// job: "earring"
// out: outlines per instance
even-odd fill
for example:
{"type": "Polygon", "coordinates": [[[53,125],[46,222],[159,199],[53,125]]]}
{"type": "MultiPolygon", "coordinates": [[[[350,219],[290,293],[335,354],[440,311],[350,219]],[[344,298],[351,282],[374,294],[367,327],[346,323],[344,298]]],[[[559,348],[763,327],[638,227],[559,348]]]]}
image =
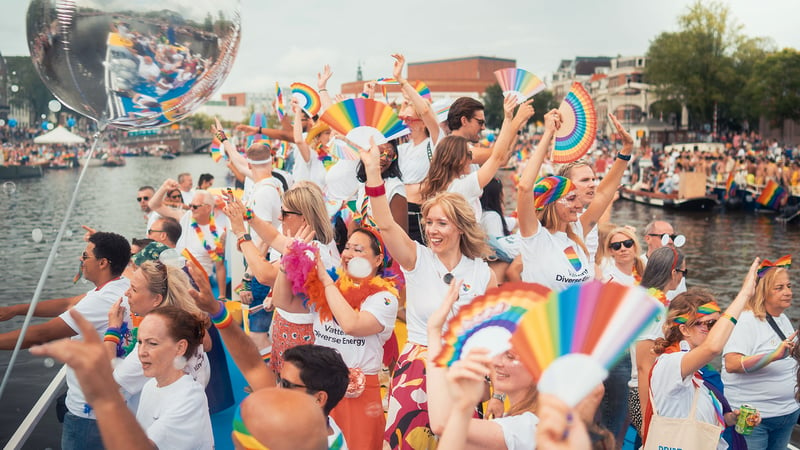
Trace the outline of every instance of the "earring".
{"type": "Polygon", "coordinates": [[[188,362],[185,356],[181,355],[182,356],[176,356],[173,361],[173,365],[176,370],[183,370],[187,364],[188,362]]]}

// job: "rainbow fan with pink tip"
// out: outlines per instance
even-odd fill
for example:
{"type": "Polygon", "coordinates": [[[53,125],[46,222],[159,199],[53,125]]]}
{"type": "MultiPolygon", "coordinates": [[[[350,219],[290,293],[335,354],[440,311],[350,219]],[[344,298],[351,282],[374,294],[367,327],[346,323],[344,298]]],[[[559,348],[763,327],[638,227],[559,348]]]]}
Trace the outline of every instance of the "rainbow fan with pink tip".
{"type": "Polygon", "coordinates": [[[360,147],[367,149],[370,145],[370,138],[374,138],[375,144],[381,144],[409,133],[409,130],[396,114],[393,109],[386,104],[369,99],[361,98],[355,98],[336,103],[327,109],[319,119],[360,147]]]}
{"type": "Polygon", "coordinates": [[[544,82],[535,75],[525,70],[516,68],[507,68],[495,71],[494,73],[502,90],[504,95],[512,95],[516,96],[518,105],[546,88],[544,82]]]}
{"type": "Polygon", "coordinates": [[[592,99],[581,83],[574,82],[570,91],[561,103],[559,110],[562,121],[560,128],[555,132],[555,144],[552,156],[552,162],[561,164],[576,161],[588,152],[594,144],[597,132],[597,116],[592,99]]]}
{"type": "Polygon", "coordinates": [[[473,348],[484,348],[489,350],[491,355],[497,355],[511,348],[510,340],[524,316],[536,303],[545,301],[552,292],[543,286],[530,283],[505,283],[501,287],[488,290],[484,295],[477,298],[467,305],[461,307],[456,315],[449,320],[446,331],[443,337],[444,343],[442,351],[434,360],[438,366],[449,366],[466,354],[473,348]]]}
{"type": "Polygon", "coordinates": [[[314,89],[307,85],[302,83],[297,82],[291,84],[291,88],[292,98],[297,100],[300,106],[308,115],[312,117],[318,114],[321,108],[321,100],[319,94],[314,89]]]}
{"type": "Polygon", "coordinates": [[[347,142],[340,139],[334,139],[331,144],[329,149],[329,153],[339,159],[352,160],[357,161],[360,159],[358,151],[360,151],[347,142]]]}
{"type": "Polygon", "coordinates": [[[414,85],[414,87],[418,94],[422,97],[430,101],[432,98],[431,92],[427,84],[421,81],[417,81],[414,85]]]}
{"type": "MultiPolygon", "coordinates": [[[[251,114],[249,125],[253,127],[260,128],[267,128],[267,119],[265,114],[260,112],[255,112],[251,114]]],[[[259,134],[255,134],[247,137],[246,143],[247,147],[251,146],[254,142],[268,139],[267,135],[259,134]]]]}
{"type": "Polygon", "coordinates": [[[605,371],[609,370],[645,327],[649,325],[664,307],[641,287],[595,281],[570,287],[550,297],[545,302],[536,302],[525,315],[511,339],[512,349],[536,380],[543,381],[545,390],[558,395],[567,402],[578,401],[606,377],[605,371]],[[542,378],[553,363],[568,354],[583,354],[589,357],[567,358],[568,363],[560,363],[552,369],[559,374],[542,378]],[[584,380],[571,378],[569,374],[560,372],[574,370],[575,364],[586,369],[579,371],[584,380]],[[558,368],[563,364],[566,368],[558,368]]]}

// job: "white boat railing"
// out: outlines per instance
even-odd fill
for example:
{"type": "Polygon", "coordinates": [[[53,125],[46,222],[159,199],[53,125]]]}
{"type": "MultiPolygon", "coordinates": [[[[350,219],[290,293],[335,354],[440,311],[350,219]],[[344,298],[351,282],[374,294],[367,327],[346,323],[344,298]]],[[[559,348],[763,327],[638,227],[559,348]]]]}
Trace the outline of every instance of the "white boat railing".
{"type": "Polygon", "coordinates": [[[5,446],[3,450],[16,450],[21,448],[34,430],[49,406],[59,393],[61,388],[65,384],[66,366],[62,366],[45,390],[31,409],[25,418],[5,446]]]}

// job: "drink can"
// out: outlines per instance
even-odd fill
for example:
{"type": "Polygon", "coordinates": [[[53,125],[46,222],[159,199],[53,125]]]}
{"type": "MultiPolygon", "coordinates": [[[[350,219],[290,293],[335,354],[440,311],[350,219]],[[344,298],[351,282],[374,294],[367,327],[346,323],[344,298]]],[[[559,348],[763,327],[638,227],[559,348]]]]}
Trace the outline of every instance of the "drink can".
{"type": "Polygon", "coordinates": [[[754,428],[758,412],[755,408],[747,404],[743,404],[740,409],[739,415],[735,427],[736,432],[742,435],[750,435],[754,428]]]}

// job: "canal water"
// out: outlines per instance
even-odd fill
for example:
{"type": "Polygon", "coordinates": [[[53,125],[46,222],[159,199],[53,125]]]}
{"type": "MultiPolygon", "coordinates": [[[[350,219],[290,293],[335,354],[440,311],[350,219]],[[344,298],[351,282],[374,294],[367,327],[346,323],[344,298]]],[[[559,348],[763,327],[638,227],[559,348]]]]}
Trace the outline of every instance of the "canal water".
{"type": "MultiPolygon", "coordinates": [[[[719,210],[701,213],[674,212],[618,200],[612,215],[614,224],[636,226],[640,236],[646,223],[656,218],[672,222],[677,233],[685,235],[688,243],[681,249],[687,254],[688,286],[704,286],[717,294],[722,305],[727,305],[737,292],[748,267],[754,256],[771,259],[790,253],[800,258],[800,224],[783,225],[775,222],[772,216],[719,210]]],[[[208,155],[190,155],[168,160],[152,157],[127,158],[127,166],[113,168],[91,167],[81,188],[76,210],[69,222],[68,233],[58,250],[58,256],[44,288],[42,299],[72,296],[89,290],[91,285],[81,281],[73,285],[72,280],[78,269],[78,257],[84,247],[82,223],[100,230],[115,231],[129,238],[145,236],[145,223],[135,198],[139,186],[148,184],[157,187],[168,177],[176,178],[179,172],[191,172],[195,181],[204,172],[214,174],[216,187],[225,185],[227,168],[221,163],[214,163],[208,155]]],[[[3,272],[3,287],[0,291],[0,305],[29,302],[49,252],[78,177],[78,171],[47,171],[44,178],[3,184],[0,193],[0,224],[5,231],[0,246],[0,266],[3,272]]],[[[13,376],[0,402],[0,444],[5,443],[58,369],[58,365],[48,369],[41,359],[29,357],[24,351],[13,370],[13,376]]],[[[60,427],[51,408],[25,447],[30,449],[59,448],[60,427]]],[[[0,333],[21,328],[23,317],[0,323],[0,333]]],[[[6,372],[11,352],[0,350],[0,375],[6,372]]],[[[794,305],[787,313],[795,324],[800,318],[800,307],[794,305]]]]}

